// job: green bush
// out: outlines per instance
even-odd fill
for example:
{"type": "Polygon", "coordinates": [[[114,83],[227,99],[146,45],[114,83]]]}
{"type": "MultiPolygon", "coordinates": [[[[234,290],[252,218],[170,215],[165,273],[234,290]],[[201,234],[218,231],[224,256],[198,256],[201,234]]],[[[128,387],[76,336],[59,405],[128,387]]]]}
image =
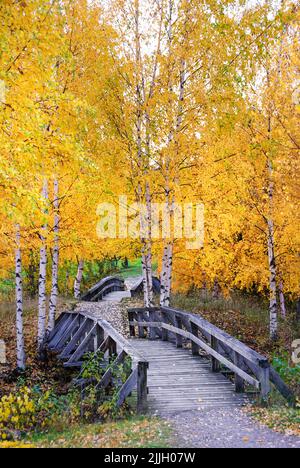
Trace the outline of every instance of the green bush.
{"type": "Polygon", "coordinates": [[[300,381],[300,365],[290,365],[289,355],[286,351],[279,356],[275,356],[273,359],[272,365],[286,383],[292,385],[299,385],[300,381]]]}

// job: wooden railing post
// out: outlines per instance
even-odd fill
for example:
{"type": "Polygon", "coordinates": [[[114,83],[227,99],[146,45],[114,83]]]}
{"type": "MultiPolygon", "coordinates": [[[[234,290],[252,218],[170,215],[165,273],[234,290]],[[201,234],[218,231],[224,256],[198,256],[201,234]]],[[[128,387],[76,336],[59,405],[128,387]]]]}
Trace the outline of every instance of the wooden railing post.
{"type": "Polygon", "coordinates": [[[139,362],[138,364],[137,381],[137,409],[138,413],[143,413],[146,411],[147,407],[147,396],[148,392],[147,383],[147,375],[148,363],[146,362],[139,362]]]}
{"type": "MultiPolygon", "coordinates": [[[[152,326],[149,330],[149,339],[151,340],[155,340],[156,338],[156,333],[154,328],[152,326]]],[[[155,322],[156,320],[156,312],[155,310],[151,310],[150,312],[149,310],[149,318],[150,322],[155,322]]]]}
{"type": "Polygon", "coordinates": [[[261,400],[266,400],[271,390],[270,375],[270,363],[266,362],[260,365],[259,376],[259,380],[261,385],[260,394],[261,400]]]}
{"type": "MultiPolygon", "coordinates": [[[[140,339],[144,339],[146,337],[145,328],[142,326],[138,326],[138,331],[139,337],[140,339]]],[[[138,312],[137,314],[137,318],[138,322],[143,321],[142,312],[138,312]]]]}
{"type": "MultiPolygon", "coordinates": [[[[178,348],[182,348],[183,346],[183,339],[182,335],[177,334],[176,337],[176,347],[178,348]]],[[[182,321],[179,317],[175,316],[175,320],[176,326],[178,329],[182,329],[182,321]]]]}
{"type": "MultiPolygon", "coordinates": [[[[128,316],[129,322],[133,322],[136,317],[136,313],[134,312],[129,311],[128,314],[128,316]]],[[[130,337],[135,337],[136,333],[135,332],[135,327],[132,325],[129,326],[130,337]]]]}
{"type": "MultiPolygon", "coordinates": [[[[235,374],[235,391],[238,393],[244,393],[245,391],[245,383],[243,379],[237,374],[235,374]]],[[[243,360],[241,356],[236,352],[234,352],[234,364],[241,369],[243,368],[243,360]]]]}
{"type": "MultiPolygon", "coordinates": [[[[216,373],[220,372],[221,368],[220,362],[215,358],[212,355],[211,360],[211,366],[212,372],[216,373]]],[[[212,349],[218,352],[219,352],[219,343],[217,339],[213,336],[211,336],[210,342],[211,340],[211,345],[212,349]]]]}
{"type": "MultiPolygon", "coordinates": [[[[198,345],[192,341],[192,353],[194,356],[198,356],[199,355],[199,351],[200,349],[199,345],[198,345]]],[[[191,326],[192,334],[198,338],[199,336],[199,330],[197,325],[193,323],[191,323],[191,326]]]]}
{"type": "MultiPolygon", "coordinates": [[[[164,341],[168,341],[168,331],[166,329],[162,329],[162,340],[164,341]]],[[[161,319],[162,323],[167,323],[167,320],[166,315],[162,310],[161,313],[161,319]]]]}

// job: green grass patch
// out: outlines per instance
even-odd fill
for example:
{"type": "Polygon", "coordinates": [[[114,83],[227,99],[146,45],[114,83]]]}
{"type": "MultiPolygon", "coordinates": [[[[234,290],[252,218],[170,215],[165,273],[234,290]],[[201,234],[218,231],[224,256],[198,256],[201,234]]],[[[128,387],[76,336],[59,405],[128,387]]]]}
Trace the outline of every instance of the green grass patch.
{"type": "Polygon", "coordinates": [[[300,436],[300,404],[298,407],[294,408],[282,405],[260,408],[255,407],[250,410],[250,414],[257,420],[261,423],[274,430],[286,434],[300,436]]]}
{"type": "Polygon", "coordinates": [[[136,417],[116,422],[109,422],[102,424],[97,424],[83,425],[71,427],[63,431],[51,431],[46,434],[36,434],[24,441],[31,444],[37,448],[165,448],[170,447],[171,430],[168,424],[156,418],[136,417]]]}

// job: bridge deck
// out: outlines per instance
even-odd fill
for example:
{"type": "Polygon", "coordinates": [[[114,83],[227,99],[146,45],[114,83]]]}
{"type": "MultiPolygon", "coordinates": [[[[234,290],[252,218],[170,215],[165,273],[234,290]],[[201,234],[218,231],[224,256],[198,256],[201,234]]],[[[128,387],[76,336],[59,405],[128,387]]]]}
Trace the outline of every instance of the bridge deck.
{"type": "Polygon", "coordinates": [[[160,341],[150,341],[146,339],[131,339],[130,342],[138,351],[142,352],[145,357],[149,362],[148,381],[149,394],[148,397],[148,405],[150,412],[159,414],[195,410],[199,410],[209,407],[237,407],[249,402],[244,394],[237,394],[233,384],[226,377],[219,373],[212,373],[210,363],[207,358],[198,356],[192,356],[191,351],[184,349],[177,349],[172,343],[160,341]]]}

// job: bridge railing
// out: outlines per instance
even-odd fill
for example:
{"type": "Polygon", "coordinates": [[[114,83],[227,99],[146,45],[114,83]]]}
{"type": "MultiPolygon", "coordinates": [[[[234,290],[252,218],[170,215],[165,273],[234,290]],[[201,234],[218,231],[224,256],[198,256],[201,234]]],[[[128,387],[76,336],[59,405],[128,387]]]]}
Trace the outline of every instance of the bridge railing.
{"type": "MultiPolygon", "coordinates": [[[[114,371],[117,367],[124,363],[127,357],[130,357],[131,369],[126,381],[122,386],[119,392],[117,405],[121,406],[127,397],[131,394],[133,390],[137,389],[137,408],[138,412],[142,412],[146,409],[147,401],[147,376],[148,362],[141,353],[134,349],[128,341],[122,336],[107,322],[86,313],[76,312],[78,313],[66,312],[60,316],[53,331],[48,337],[47,348],[50,351],[58,354],[59,359],[63,360],[65,367],[76,367],[81,368],[84,363],[84,355],[89,352],[102,353],[110,359],[110,365],[102,378],[100,382],[95,382],[96,389],[105,389],[110,385],[113,379],[114,371]]],[[[81,378],[77,383],[83,388],[91,382],[81,378]]]]}
{"type": "Polygon", "coordinates": [[[97,302],[101,300],[108,294],[112,292],[119,291],[125,291],[125,284],[123,279],[116,277],[110,276],[103,279],[94,286],[91,289],[81,296],[81,301],[93,302],[97,302]]]}
{"type": "Polygon", "coordinates": [[[262,399],[266,399],[271,391],[271,382],[276,386],[283,396],[293,402],[293,394],[280,377],[270,365],[268,359],[212,324],[200,316],[183,311],[166,307],[161,308],[150,308],[132,309],[128,310],[130,333],[131,337],[147,338],[151,340],[160,339],[173,342],[178,348],[182,348],[185,344],[191,345],[192,355],[198,355],[201,348],[211,359],[211,366],[212,372],[221,372],[222,366],[234,373],[236,391],[243,394],[246,382],[259,391],[262,399]]]}

